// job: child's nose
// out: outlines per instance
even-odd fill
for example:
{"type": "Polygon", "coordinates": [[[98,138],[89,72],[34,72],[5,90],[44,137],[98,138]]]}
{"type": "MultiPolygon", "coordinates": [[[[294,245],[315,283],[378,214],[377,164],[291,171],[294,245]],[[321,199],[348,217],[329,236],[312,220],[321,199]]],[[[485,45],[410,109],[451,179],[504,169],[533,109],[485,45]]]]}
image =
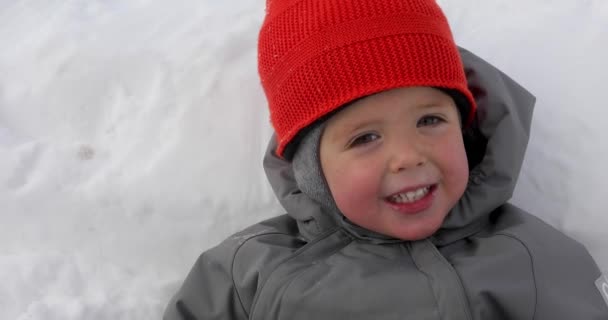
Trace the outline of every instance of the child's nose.
{"type": "Polygon", "coordinates": [[[426,162],[426,158],[424,155],[423,148],[415,141],[403,141],[396,142],[392,148],[391,156],[389,166],[390,171],[395,173],[416,167],[422,166],[426,162]]]}

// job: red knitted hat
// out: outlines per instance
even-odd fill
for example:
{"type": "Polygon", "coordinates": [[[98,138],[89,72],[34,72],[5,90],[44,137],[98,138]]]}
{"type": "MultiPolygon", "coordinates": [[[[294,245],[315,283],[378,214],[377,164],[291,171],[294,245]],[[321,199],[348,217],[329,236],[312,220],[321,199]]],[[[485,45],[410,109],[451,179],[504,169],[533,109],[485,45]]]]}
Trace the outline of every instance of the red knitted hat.
{"type": "Polygon", "coordinates": [[[268,100],[271,121],[277,136],[277,156],[284,157],[285,148],[305,127],[350,101],[375,93],[399,87],[416,86],[430,86],[456,90],[467,98],[470,109],[465,123],[469,123],[474,116],[475,102],[468,88],[463,66],[446,18],[435,0],[267,0],[265,18],[259,34],[258,51],[258,69],[262,85],[268,100]]]}

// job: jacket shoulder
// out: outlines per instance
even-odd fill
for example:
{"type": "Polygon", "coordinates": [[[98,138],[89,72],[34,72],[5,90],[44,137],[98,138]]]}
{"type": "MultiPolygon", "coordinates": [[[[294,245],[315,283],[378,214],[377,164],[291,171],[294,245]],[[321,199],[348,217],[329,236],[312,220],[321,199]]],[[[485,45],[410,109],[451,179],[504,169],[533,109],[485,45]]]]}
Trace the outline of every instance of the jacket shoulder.
{"type": "Polygon", "coordinates": [[[197,260],[184,282],[167,307],[163,319],[167,320],[178,319],[246,319],[248,315],[259,285],[264,282],[264,276],[279,263],[304,244],[299,235],[296,221],[285,214],[253,225],[229,237],[216,246],[202,253],[197,260]]]}
{"type": "Polygon", "coordinates": [[[307,243],[300,234],[295,220],[287,215],[281,215],[256,224],[228,238],[225,243],[233,253],[231,271],[237,294],[243,307],[248,315],[256,294],[274,268],[307,243]]]}
{"type": "Polygon", "coordinates": [[[608,319],[608,308],[601,295],[595,286],[595,282],[601,275],[597,265],[585,247],[579,242],[527,212],[510,204],[506,204],[500,207],[491,215],[493,224],[494,234],[508,236],[520,243],[528,252],[533,270],[537,297],[535,309],[536,319],[608,319]]]}
{"type": "Polygon", "coordinates": [[[530,250],[536,252],[541,251],[546,254],[553,254],[560,253],[554,258],[563,258],[566,256],[589,256],[589,255],[584,245],[535,216],[518,207],[507,203],[494,211],[491,215],[491,219],[495,233],[511,236],[519,241],[530,250]]]}

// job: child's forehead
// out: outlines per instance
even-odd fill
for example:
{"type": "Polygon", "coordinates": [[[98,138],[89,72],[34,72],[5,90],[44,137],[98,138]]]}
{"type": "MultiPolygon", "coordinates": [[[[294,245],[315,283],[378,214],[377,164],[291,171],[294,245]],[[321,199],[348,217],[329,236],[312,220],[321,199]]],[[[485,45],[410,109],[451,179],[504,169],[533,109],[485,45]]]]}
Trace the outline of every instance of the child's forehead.
{"type": "Polygon", "coordinates": [[[425,86],[412,86],[410,87],[398,87],[374,93],[353,101],[353,104],[372,101],[373,102],[397,102],[407,104],[427,103],[447,97],[449,97],[443,91],[437,88],[425,86]]]}
{"type": "Polygon", "coordinates": [[[327,120],[330,123],[340,122],[346,124],[353,122],[362,122],[376,121],[381,118],[392,118],[398,115],[414,115],[424,110],[433,108],[442,107],[453,104],[453,100],[446,94],[440,90],[430,87],[409,87],[407,88],[397,88],[380,92],[360,98],[347,104],[342,107],[327,120]]]}

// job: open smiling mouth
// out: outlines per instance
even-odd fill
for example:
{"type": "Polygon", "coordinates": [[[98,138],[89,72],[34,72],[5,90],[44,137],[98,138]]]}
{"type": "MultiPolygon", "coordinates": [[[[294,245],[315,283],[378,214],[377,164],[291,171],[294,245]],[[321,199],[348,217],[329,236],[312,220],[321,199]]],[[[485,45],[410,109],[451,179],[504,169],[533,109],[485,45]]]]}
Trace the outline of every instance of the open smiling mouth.
{"type": "Polygon", "coordinates": [[[402,213],[410,214],[414,214],[424,210],[431,206],[433,202],[435,191],[438,185],[434,184],[434,185],[427,186],[406,192],[395,194],[385,198],[385,201],[394,209],[402,213]]]}

